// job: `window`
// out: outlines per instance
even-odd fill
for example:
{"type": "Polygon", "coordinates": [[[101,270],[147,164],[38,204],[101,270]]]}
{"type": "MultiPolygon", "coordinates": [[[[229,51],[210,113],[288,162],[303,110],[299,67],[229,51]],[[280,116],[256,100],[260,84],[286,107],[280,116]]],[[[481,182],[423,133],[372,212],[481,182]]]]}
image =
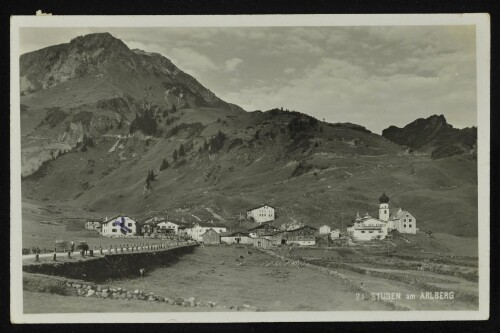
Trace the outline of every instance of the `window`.
{"type": "Polygon", "coordinates": [[[405,227],[403,228],[406,228],[406,224],[402,225],[405,227]]]}
{"type": "Polygon", "coordinates": [[[117,232],[117,229],[112,229],[112,232],[117,232]]]}
{"type": "Polygon", "coordinates": [[[382,233],[381,229],[380,231],[379,229],[378,233],[382,233]]]}
{"type": "Polygon", "coordinates": [[[369,231],[369,233],[373,233],[373,231],[369,231]]]}
{"type": "Polygon", "coordinates": [[[365,233],[365,231],[361,231],[361,233],[365,233]]]}
{"type": "Polygon", "coordinates": [[[408,221],[411,222],[412,222],[412,221],[411,217],[408,221]]]}
{"type": "Polygon", "coordinates": [[[410,224],[407,226],[410,228],[413,226],[410,224]]]}
{"type": "Polygon", "coordinates": [[[384,214],[388,213],[387,212],[387,210],[384,210],[384,214]]]}
{"type": "Polygon", "coordinates": [[[128,223],[128,226],[131,227],[132,225],[132,223],[128,223]]]}

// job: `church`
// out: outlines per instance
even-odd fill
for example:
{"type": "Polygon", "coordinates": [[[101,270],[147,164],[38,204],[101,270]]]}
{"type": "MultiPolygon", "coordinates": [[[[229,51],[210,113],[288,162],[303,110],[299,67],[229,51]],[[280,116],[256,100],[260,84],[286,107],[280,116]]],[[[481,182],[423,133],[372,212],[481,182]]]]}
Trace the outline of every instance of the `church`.
{"type": "Polygon", "coordinates": [[[359,241],[379,239],[380,240],[386,238],[389,231],[396,230],[401,233],[408,233],[415,234],[418,230],[415,217],[407,211],[400,209],[390,217],[389,198],[384,192],[379,199],[379,214],[378,218],[371,217],[367,212],[362,218],[358,213],[352,224],[347,229],[348,234],[355,240],[361,240],[359,241]]]}

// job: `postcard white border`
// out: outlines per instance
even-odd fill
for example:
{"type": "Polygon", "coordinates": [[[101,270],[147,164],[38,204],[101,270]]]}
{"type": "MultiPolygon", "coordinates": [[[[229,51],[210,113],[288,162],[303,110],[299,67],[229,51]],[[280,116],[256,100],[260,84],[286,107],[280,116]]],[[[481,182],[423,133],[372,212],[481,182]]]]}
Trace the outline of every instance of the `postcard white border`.
{"type": "Polygon", "coordinates": [[[11,121],[10,125],[11,143],[10,163],[11,162],[11,321],[15,323],[118,323],[151,322],[168,323],[183,322],[298,322],[337,321],[391,321],[484,320],[489,318],[490,222],[490,145],[490,19],[489,14],[457,14],[323,15],[212,15],[196,16],[192,15],[172,16],[11,16],[11,121]],[[392,26],[449,25],[476,25],[477,83],[478,166],[478,229],[479,257],[479,311],[334,311],[229,313],[225,312],[153,313],[86,313],[52,314],[23,314],[22,263],[21,251],[22,247],[21,174],[20,113],[19,60],[19,28],[24,27],[209,27],[306,26],[392,26]]]}

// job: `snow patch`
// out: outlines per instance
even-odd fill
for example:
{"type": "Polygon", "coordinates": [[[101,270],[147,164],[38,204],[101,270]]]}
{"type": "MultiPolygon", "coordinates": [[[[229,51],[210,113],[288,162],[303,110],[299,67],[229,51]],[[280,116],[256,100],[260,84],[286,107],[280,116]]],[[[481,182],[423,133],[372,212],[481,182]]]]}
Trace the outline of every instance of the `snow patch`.
{"type": "Polygon", "coordinates": [[[115,151],[117,146],[120,141],[119,139],[108,151],[108,153],[111,153],[115,151]]]}
{"type": "Polygon", "coordinates": [[[213,217],[221,221],[224,219],[219,215],[214,212],[212,208],[208,207],[205,207],[206,210],[211,213],[213,217]]]}

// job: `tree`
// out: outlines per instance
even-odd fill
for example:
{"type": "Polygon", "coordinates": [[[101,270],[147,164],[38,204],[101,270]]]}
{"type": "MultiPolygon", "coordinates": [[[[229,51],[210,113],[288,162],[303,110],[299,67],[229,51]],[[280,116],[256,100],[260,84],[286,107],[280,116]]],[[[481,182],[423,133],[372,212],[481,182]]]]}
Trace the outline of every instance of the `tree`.
{"type": "Polygon", "coordinates": [[[179,156],[184,156],[185,154],[185,152],[183,144],[181,144],[179,150],[179,156]]]}
{"type": "Polygon", "coordinates": [[[222,132],[219,130],[217,134],[210,140],[210,145],[209,143],[211,153],[215,153],[219,151],[219,150],[223,148],[225,139],[226,139],[226,135],[222,132]]]}
{"type": "Polygon", "coordinates": [[[145,135],[157,135],[157,123],[152,111],[153,110],[147,110],[142,114],[136,114],[136,118],[132,122],[130,126],[130,132],[131,134],[138,130],[142,131],[145,135]]]}
{"type": "Polygon", "coordinates": [[[149,188],[151,187],[151,182],[155,180],[155,175],[153,171],[154,170],[149,170],[146,178],[146,187],[149,188]]]}
{"type": "Polygon", "coordinates": [[[160,167],[160,171],[161,171],[169,167],[169,163],[168,162],[166,159],[163,159],[160,167]]]}
{"type": "Polygon", "coordinates": [[[172,156],[174,161],[177,161],[178,155],[177,151],[178,150],[174,149],[173,156],[172,156]]]}

